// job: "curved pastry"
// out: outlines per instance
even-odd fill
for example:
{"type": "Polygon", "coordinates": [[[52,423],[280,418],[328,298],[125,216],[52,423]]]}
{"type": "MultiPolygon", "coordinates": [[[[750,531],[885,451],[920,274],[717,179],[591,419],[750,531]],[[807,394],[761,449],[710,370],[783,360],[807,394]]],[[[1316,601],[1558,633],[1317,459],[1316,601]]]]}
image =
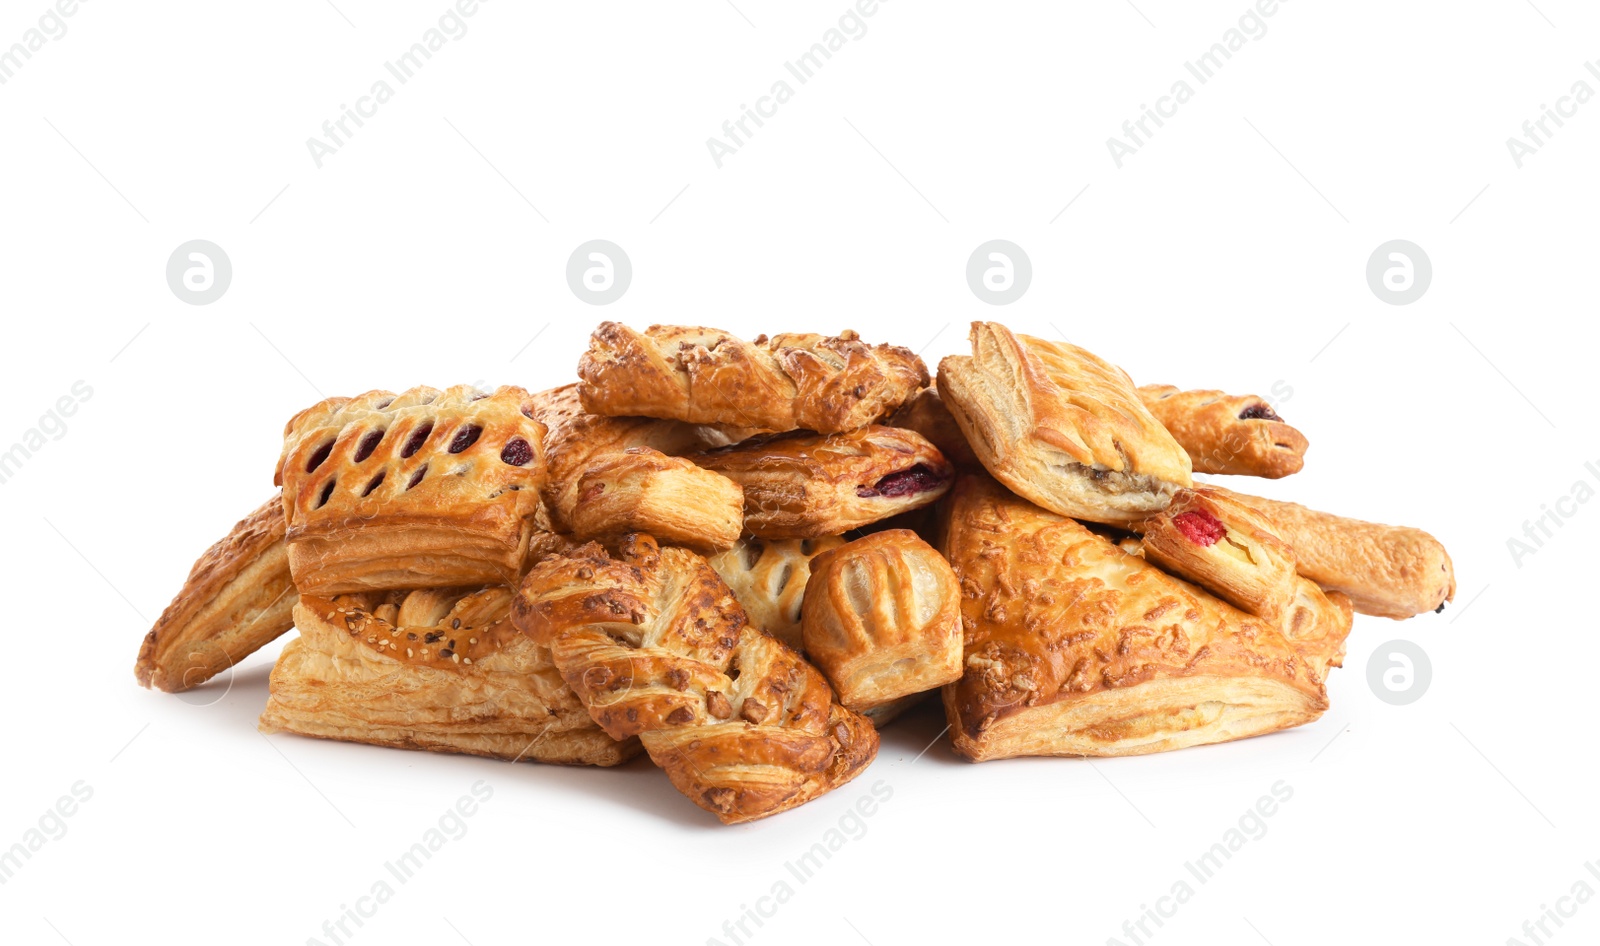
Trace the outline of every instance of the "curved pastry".
{"type": "Polygon", "coordinates": [[[983,476],[963,477],[952,497],[947,554],[961,583],[965,648],[963,677],[943,690],[956,752],[975,761],[1027,755],[1117,756],[1148,753],[1249,737],[1311,722],[1326,710],[1325,667],[1302,656],[1275,623],[1252,617],[1165,573],[1076,522],[1033,506],[983,476]]]}
{"type": "Polygon", "coordinates": [[[661,548],[647,535],[626,538],[616,559],[592,543],[566,557],[547,559],[527,574],[514,607],[514,620],[524,632],[550,647],[556,666],[598,725],[616,739],[638,735],[650,756],[683,794],[727,824],[749,821],[793,808],[850,780],[876,756],[878,735],[866,719],[839,705],[822,675],[787,647],[750,626],[733,595],[701,557],[683,548],[661,548]]]}
{"type": "Polygon", "coordinates": [[[499,585],[475,590],[443,589],[303,597],[294,614],[300,636],[285,646],[271,674],[269,699],[258,726],[263,733],[283,732],[391,747],[472,754],[501,759],[613,766],[639,753],[637,740],[616,741],[599,730],[562,680],[546,649],[518,632],[508,619],[513,592],[499,585]]]}
{"type": "Polygon", "coordinates": [[[685,459],[669,457],[649,447],[633,447],[621,452],[604,455],[580,477],[576,506],[572,518],[573,532],[582,539],[645,531],[663,542],[704,550],[730,549],[738,540],[742,529],[744,501],[742,488],[728,478],[702,468],[685,459]]]}
{"type": "Polygon", "coordinates": [[[811,539],[768,540],[746,536],[732,548],[709,557],[708,563],[729,587],[752,624],[796,650],[802,650],[802,603],[813,560],[822,553],[845,544],[843,537],[832,536],[811,539]]]}
{"type": "Polygon", "coordinates": [[[808,538],[837,535],[934,502],[948,490],[955,471],[941,453],[914,431],[874,425],[843,434],[823,435],[803,431],[751,439],[735,445],[690,456],[697,463],[738,483],[745,492],[745,532],[767,539],[808,538]]]}
{"type": "Polygon", "coordinates": [[[803,603],[803,635],[806,655],[822,670],[846,707],[863,713],[914,694],[931,690],[960,678],[962,650],[958,581],[947,560],[910,530],[890,530],[871,534],[819,555],[813,564],[803,603]]]}
{"type": "Polygon", "coordinates": [[[1078,347],[1017,334],[994,322],[974,322],[971,331],[973,356],[947,356],[941,363],[937,379],[941,397],[987,470],[1017,494],[1063,515],[1114,524],[1136,520],[1167,505],[1175,489],[1192,485],[1189,456],[1143,405],[1125,371],[1078,347]]]}
{"type": "Polygon", "coordinates": [[[292,609],[298,597],[291,580],[284,539],[285,524],[281,497],[275,495],[206,551],[194,564],[185,584],[143,640],[136,663],[135,674],[141,686],[177,693],[199,685],[292,628],[292,609]]]}
{"type": "Polygon", "coordinates": [[[724,424],[780,431],[806,429],[826,433],[844,432],[864,426],[896,410],[914,391],[928,383],[927,369],[919,357],[901,346],[863,344],[855,332],[846,330],[833,337],[809,333],[782,334],[746,342],[715,328],[653,325],[642,333],[612,321],[598,325],[578,366],[581,399],[585,410],[606,415],[639,415],[704,424],[724,424]]]}
{"type": "Polygon", "coordinates": [[[1395,619],[1405,619],[1427,611],[1439,611],[1454,597],[1456,586],[1452,560],[1441,543],[1430,534],[1414,528],[1376,524],[1316,511],[1298,504],[1235,493],[1218,487],[1217,491],[1259,511],[1272,524],[1274,532],[1294,549],[1298,572],[1328,591],[1339,591],[1350,597],[1356,612],[1395,619]]]}
{"type": "Polygon", "coordinates": [[[549,475],[541,493],[552,531],[570,532],[579,489],[579,480],[585,471],[603,456],[635,447],[649,447],[673,457],[729,442],[719,431],[673,421],[638,417],[610,417],[585,411],[580,402],[576,382],[530,395],[536,419],[547,427],[544,442],[549,475]]]}
{"type": "Polygon", "coordinates": [[[276,481],[283,486],[290,568],[303,595],[515,582],[526,550],[545,475],[543,425],[532,419],[532,406],[524,389],[506,386],[487,396],[466,385],[442,390],[419,386],[399,395],[377,390],[352,398],[330,398],[296,415],[287,426],[276,481]]]}
{"type": "Polygon", "coordinates": [[[982,466],[960,427],[941,399],[937,387],[928,387],[919,392],[885,422],[886,425],[914,430],[939,449],[946,458],[959,469],[976,469],[982,466]]]}
{"type": "Polygon", "coordinates": [[[1137,388],[1143,403],[1188,453],[1195,472],[1279,478],[1301,471],[1309,442],[1300,431],[1284,422],[1266,401],[1256,396],[1231,396],[1216,390],[1183,391],[1172,385],[1147,385],[1137,388]]]}
{"type": "Polygon", "coordinates": [[[1143,533],[1143,555],[1147,560],[1198,585],[1248,613],[1270,620],[1280,617],[1297,592],[1294,550],[1272,532],[1272,525],[1255,510],[1206,486],[1178,491],[1169,508],[1137,525],[1136,530],[1143,533]]]}

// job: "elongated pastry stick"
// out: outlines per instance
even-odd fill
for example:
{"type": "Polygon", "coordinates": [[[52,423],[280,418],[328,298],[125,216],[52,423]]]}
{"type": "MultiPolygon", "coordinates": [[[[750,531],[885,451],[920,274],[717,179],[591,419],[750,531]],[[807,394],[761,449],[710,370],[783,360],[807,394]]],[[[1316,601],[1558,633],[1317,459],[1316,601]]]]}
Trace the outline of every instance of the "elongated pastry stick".
{"type": "Polygon", "coordinates": [[[1452,561],[1442,544],[1430,534],[1414,528],[1376,524],[1316,511],[1297,504],[1234,493],[1217,487],[1218,491],[1257,509],[1271,522],[1277,535],[1293,547],[1299,574],[1314,581],[1325,590],[1342,592],[1350,597],[1357,612],[1396,619],[1406,619],[1426,611],[1442,610],[1446,601],[1453,600],[1456,587],[1452,561]]]}
{"type": "Polygon", "coordinates": [[[1184,391],[1170,385],[1145,385],[1138,389],[1141,400],[1189,454],[1195,472],[1280,478],[1302,470],[1308,441],[1300,431],[1284,422],[1264,399],[1254,396],[1234,396],[1213,390],[1184,391]]]}
{"type": "Polygon", "coordinates": [[[285,541],[285,520],[281,496],[274,495],[197,559],[185,584],[142,642],[136,664],[136,677],[142,686],[176,693],[199,685],[292,628],[292,611],[299,598],[291,580],[285,541]]]}

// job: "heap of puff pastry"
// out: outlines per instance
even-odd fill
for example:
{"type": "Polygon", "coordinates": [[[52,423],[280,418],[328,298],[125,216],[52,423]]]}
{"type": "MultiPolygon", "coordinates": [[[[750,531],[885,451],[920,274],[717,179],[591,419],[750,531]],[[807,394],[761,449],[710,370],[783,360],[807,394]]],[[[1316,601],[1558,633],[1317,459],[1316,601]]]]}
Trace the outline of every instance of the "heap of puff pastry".
{"type": "Polygon", "coordinates": [[[1078,347],[975,322],[970,353],[944,358],[934,382],[917,354],[854,334],[787,333],[747,340],[704,326],[652,326],[642,332],[610,321],[597,327],[578,365],[579,382],[541,391],[416,388],[321,400],[287,423],[274,479],[282,491],[206,551],[140,648],[135,673],[143,686],[175,692],[199,686],[294,627],[272,670],[261,731],[524,761],[612,766],[645,752],[684,796],[729,824],[795,808],[855,778],[876,756],[879,726],[935,692],[941,695],[954,752],[974,762],[1025,755],[1121,756],[1227,741],[1307,724],[1328,708],[1327,673],[1341,662],[1354,611],[1398,619],[1441,608],[1455,593],[1453,566],[1440,542],[1420,530],[1365,523],[1194,482],[1192,472],[1279,478],[1301,470],[1308,441],[1259,397],[1134,383],[1120,367],[1078,347]]]}

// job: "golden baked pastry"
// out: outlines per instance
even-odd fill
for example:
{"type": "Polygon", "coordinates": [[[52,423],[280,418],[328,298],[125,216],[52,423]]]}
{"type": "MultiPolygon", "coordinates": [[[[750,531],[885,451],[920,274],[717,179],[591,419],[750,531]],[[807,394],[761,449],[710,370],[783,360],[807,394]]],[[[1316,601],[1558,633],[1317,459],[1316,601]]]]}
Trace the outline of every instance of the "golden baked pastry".
{"type": "Polygon", "coordinates": [[[514,620],[524,632],[549,647],[561,674],[601,728],[618,740],[638,735],[650,756],[683,794],[727,824],[747,821],[788,810],[851,780],[876,756],[878,735],[865,718],[839,705],[822,675],[788,647],[750,626],[732,593],[700,556],[684,548],[660,548],[650,536],[636,535],[625,540],[614,558],[596,543],[539,564],[525,578],[514,606],[514,620]]]}
{"type": "MultiPolygon", "coordinates": [[[[1148,753],[1242,738],[1305,724],[1319,717],[1327,706],[1324,678],[1328,661],[1308,659],[1286,638],[1279,625],[1247,614],[1160,570],[1072,520],[1036,507],[983,476],[970,476],[957,483],[950,506],[946,553],[961,583],[965,641],[964,672],[943,694],[956,752],[975,761],[1029,755],[1117,756],[1148,753]]],[[[1337,627],[1316,638],[1324,651],[1331,651],[1337,627]]]]}
{"type": "Polygon", "coordinates": [[[1309,579],[1296,577],[1294,596],[1284,611],[1280,629],[1290,644],[1320,678],[1325,679],[1328,668],[1342,666],[1347,636],[1352,626],[1353,614],[1352,601],[1348,596],[1336,591],[1325,592],[1309,579]]]}
{"type": "Polygon", "coordinates": [[[1184,391],[1172,385],[1148,385],[1137,388],[1143,403],[1188,453],[1195,472],[1279,478],[1301,471],[1309,441],[1300,431],[1284,422],[1264,399],[1254,396],[1232,396],[1217,390],[1184,391]]]}
{"type": "Polygon", "coordinates": [[[1402,620],[1427,611],[1442,611],[1446,602],[1454,599],[1456,585],[1451,558],[1441,543],[1430,534],[1415,528],[1375,524],[1308,509],[1301,505],[1231,492],[1217,487],[1218,491],[1259,511],[1272,525],[1274,532],[1294,549],[1299,574],[1314,581],[1325,590],[1348,594],[1356,612],[1402,620]]]}
{"type": "Polygon", "coordinates": [[[544,445],[549,473],[542,493],[551,531],[572,532],[572,516],[577,500],[580,476],[603,456],[633,447],[649,447],[669,456],[676,456],[731,442],[718,430],[672,421],[638,417],[610,417],[585,411],[580,403],[577,383],[531,394],[535,418],[546,426],[544,445]]]}
{"type": "Polygon", "coordinates": [[[443,390],[417,386],[399,395],[377,390],[352,398],[331,398],[297,414],[288,424],[275,482],[283,486],[289,561],[296,585],[304,595],[515,582],[527,548],[545,476],[542,424],[532,418],[532,406],[524,389],[504,386],[488,396],[466,385],[443,390]]]}
{"type": "Polygon", "coordinates": [[[284,539],[285,525],[281,496],[275,495],[213,545],[195,562],[185,584],[143,640],[136,663],[136,677],[142,686],[176,693],[199,685],[292,628],[292,609],[298,597],[291,580],[284,539]]]}
{"type": "Polygon", "coordinates": [[[1166,506],[1176,488],[1192,485],[1189,456],[1142,404],[1129,377],[1121,369],[1076,346],[1019,335],[994,322],[974,322],[971,330],[972,356],[947,356],[939,367],[938,384],[941,397],[986,469],[1014,492],[1062,515],[1114,524],[1134,521],[1166,506]]]}
{"type": "Polygon", "coordinates": [[[845,707],[864,712],[952,682],[962,676],[962,640],[957,579],[947,560],[910,530],[879,531],[819,555],[813,562],[803,602],[803,637],[806,655],[823,671],[845,707]]]}
{"type": "Polygon", "coordinates": [[[920,391],[886,421],[886,425],[914,430],[935,446],[958,469],[978,469],[981,464],[955,419],[944,405],[936,387],[930,386],[920,391]]]}
{"type": "Polygon", "coordinates": [[[637,740],[614,740],[600,730],[564,683],[544,647],[518,632],[508,619],[513,591],[501,585],[477,589],[436,589],[303,597],[294,613],[300,636],[286,645],[270,675],[270,696],[259,727],[263,733],[281,732],[400,748],[472,754],[502,759],[613,766],[639,753],[637,740]]]}
{"type": "Polygon", "coordinates": [[[745,612],[750,623],[796,650],[803,650],[801,624],[803,599],[813,560],[819,554],[845,544],[844,537],[832,536],[808,539],[769,540],[746,536],[732,548],[708,557],[708,562],[728,586],[745,612]]]}
{"type": "Polygon", "coordinates": [[[580,477],[576,505],[571,518],[574,534],[583,539],[646,531],[662,542],[708,551],[731,548],[739,539],[743,523],[744,496],[739,484],[683,458],[669,457],[649,447],[636,447],[603,455],[580,477]]]}
{"type": "Polygon", "coordinates": [[[1266,619],[1277,619],[1295,595],[1296,575],[1293,549],[1272,532],[1272,526],[1259,512],[1209,487],[1199,486],[1177,492],[1169,508],[1135,526],[1143,534],[1143,557],[1172,573],[1193,582],[1244,611],[1266,619]]]}
{"type": "Polygon", "coordinates": [[[724,424],[780,431],[804,429],[830,434],[856,429],[894,412],[913,392],[929,383],[926,368],[920,358],[904,347],[866,344],[851,330],[832,337],[810,333],[782,334],[746,342],[720,330],[702,327],[652,325],[642,333],[614,321],[599,324],[578,367],[581,400],[586,411],[609,415],[638,415],[704,424],[724,424]]]}
{"type": "Polygon", "coordinates": [[[751,439],[735,445],[693,455],[689,459],[738,483],[745,492],[745,532],[765,539],[810,538],[839,534],[933,502],[948,490],[955,471],[939,451],[912,430],[873,425],[843,434],[825,435],[802,431],[751,439]]]}

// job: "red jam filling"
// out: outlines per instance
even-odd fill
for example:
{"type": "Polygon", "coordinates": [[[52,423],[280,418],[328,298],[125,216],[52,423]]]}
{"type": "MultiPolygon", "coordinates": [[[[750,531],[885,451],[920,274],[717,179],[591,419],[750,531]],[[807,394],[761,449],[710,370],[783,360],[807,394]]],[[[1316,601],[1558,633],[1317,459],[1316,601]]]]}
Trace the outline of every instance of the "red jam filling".
{"type": "Polygon", "coordinates": [[[1173,523],[1184,536],[1194,543],[1203,547],[1209,547],[1223,538],[1226,534],[1226,528],[1216,517],[1202,510],[1194,510],[1181,513],[1173,517],[1173,523]]]}
{"type": "Polygon", "coordinates": [[[859,497],[866,498],[879,497],[892,498],[910,495],[935,489],[942,485],[945,478],[935,471],[922,464],[917,464],[910,468],[886,475],[880,479],[872,486],[858,486],[856,492],[859,497]]]}
{"type": "Polygon", "coordinates": [[[1263,403],[1257,403],[1247,407],[1239,414],[1239,419],[1244,420],[1260,419],[1272,421],[1282,421],[1281,417],[1275,413],[1271,407],[1263,403]]]}

